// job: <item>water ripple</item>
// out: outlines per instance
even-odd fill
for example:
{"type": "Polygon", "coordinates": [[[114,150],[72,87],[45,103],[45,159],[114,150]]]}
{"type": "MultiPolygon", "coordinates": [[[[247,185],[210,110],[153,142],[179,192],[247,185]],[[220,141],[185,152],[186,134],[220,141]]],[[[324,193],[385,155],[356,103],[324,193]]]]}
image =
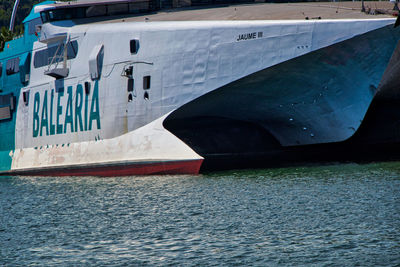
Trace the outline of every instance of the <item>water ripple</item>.
{"type": "Polygon", "coordinates": [[[212,266],[250,265],[255,266],[293,265],[314,266],[396,266],[400,264],[400,162],[363,165],[351,164],[312,167],[235,171],[192,176],[118,177],[114,178],[80,177],[0,177],[0,265],[11,266],[38,265],[42,266],[89,265],[108,265],[119,266],[134,265],[163,266],[167,265],[212,266]]]}

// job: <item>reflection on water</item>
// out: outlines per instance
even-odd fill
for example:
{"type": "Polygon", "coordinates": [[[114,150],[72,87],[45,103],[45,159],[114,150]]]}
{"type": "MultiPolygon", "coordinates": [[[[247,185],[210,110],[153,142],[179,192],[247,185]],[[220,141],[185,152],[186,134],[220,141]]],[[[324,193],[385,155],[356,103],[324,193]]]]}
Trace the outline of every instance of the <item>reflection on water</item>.
{"type": "Polygon", "coordinates": [[[400,264],[400,163],[380,163],[367,165],[345,164],[328,166],[221,172],[195,176],[162,176],[105,178],[91,177],[0,177],[0,265],[105,265],[109,264],[124,265],[236,265],[330,265],[395,266],[400,264]]]}

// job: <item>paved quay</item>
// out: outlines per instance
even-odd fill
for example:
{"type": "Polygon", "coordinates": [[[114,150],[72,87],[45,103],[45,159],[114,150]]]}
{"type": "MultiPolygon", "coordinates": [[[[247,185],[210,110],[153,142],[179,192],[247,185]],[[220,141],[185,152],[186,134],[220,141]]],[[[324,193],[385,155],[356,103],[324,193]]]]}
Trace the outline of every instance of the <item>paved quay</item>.
{"type": "MultiPolygon", "coordinates": [[[[151,21],[183,21],[206,20],[283,20],[294,19],[296,20],[309,18],[310,19],[322,17],[320,19],[364,19],[383,18],[394,17],[391,15],[382,14],[378,15],[372,15],[361,12],[361,2],[314,2],[310,3],[284,3],[280,4],[266,3],[260,3],[236,5],[212,6],[196,7],[162,10],[154,14],[150,14],[125,18],[124,21],[142,21],[145,19],[151,21]]],[[[386,10],[392,13],[393,3],[388,1],[382,2],[367,1],[365,4],[366,9],[377,10],[375,9],[386,10]]]]}

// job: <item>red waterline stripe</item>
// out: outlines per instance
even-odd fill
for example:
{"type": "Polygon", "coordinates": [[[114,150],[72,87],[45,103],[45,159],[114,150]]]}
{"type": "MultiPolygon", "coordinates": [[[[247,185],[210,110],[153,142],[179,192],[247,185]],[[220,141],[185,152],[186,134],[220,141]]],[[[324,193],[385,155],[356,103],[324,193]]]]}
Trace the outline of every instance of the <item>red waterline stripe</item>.
{"type": "Polygon", "coordinates": [[[117,176],[142,175],[171,174],[198,174],[202,163],[203,159],[198,160],[182,161],[156,162],[151,162],[129,163],[114,165],[83,166],[73,167],[75,166],[46,169],[35,169],[23,171],[16,171],[12,174],[23,175],[55,176],[102,176],[106,177],[117,176]]]}

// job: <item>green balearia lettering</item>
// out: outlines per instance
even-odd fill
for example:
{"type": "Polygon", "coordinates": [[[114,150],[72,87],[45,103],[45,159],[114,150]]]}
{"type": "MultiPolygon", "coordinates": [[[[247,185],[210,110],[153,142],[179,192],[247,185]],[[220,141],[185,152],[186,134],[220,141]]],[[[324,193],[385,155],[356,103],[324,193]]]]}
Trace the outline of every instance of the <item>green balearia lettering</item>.
{"type": "Polygon", "coordinates": [[[72,132],[74,132],[73,123],[73,112],[72,97],[73,95],[72,90],[72,86],[69,86],[67,90],[68,96],[67,104],[66,109],[64,124],[64,133],[68,132],[67,131],[68,125],[70,125],[71,131],[72,132]]]}
{"type": "Polygon", "coordinates": [[[96,81],[94,86],[92,95],[86,94],[82,85],[78,84],[75,91],[72,85],[67,88],[67,96],[66,105],[64,108],[62,99],[64,95],[64,90],[60,90],[57,93],[54,89],[50,90],[45,90],[43,94],[43,102],[41,103],[40,99],[41,97],[39,92],[36,92],[34,97],[33,118],[33,137],[70,133],[88,131],[95,127],[99,130],[101,129],[99,91],[98,82],[96,81]],[[57,102],[55,106],[55,98],[57,98],[57,102]]]}
{"type": "Polygon", "coordinates": [[[64,125],[60,124],[60,115],[62,115],[62,106],[60,105],[61,99],[64,94],[64,90],[63,90],[58,93],[57,107],[56,112],[56,126],[57,134],[62,134],[63,132],[63,126],[64,125]]]}
{"type": "Polygon", "coordinates": [[[55,126],[53,118],[53,110],[54,104],[53,106],[54,100],[54,89],[52,89],[50,95],[51,100],[50,101],[50,126],[49,124],[50,128],[50,135],[54,135],[55,133],[55,126]]]}
{"type": "Polygon", "coordinates": [[[41,121],[40,131],[40,135],[41,137],[43,133],[42,131],[44,127],[46,131],[46,135],[49,135],[49,128],[48,124],[49,120],[48,115],[48,108],[47,101],[48,103],[47,91],[45,91],[43,102],[42,110],[41,121]]]}
{"type": "Polygon", "coordinates": [[[32,126],[33,132],[33,137],[37,137],[39,132],[39,127],[40,123],[39,118],[40,100],[40,94],[37,92],[36,91],[34,98],[33,118],[33,128],[32,126]]]}
{"type": "Polygon", "coordinates": [[[98,83],[96,80],[95,84],[92,97],[90,114],[89,119],[89,130],[92,130],[92,121],[95,120],[96,120],[97,124],[97,129],[101,129],[100,120],[99,102],[98,91],[98,83]]]}
{"type": "Polygon", "coordinates": [[[80,131],[84,131],[82,118],[82,114],[83,94],[83,89],[82,85],[78,84],[77,87],[75,101],[75,130],[76,132],[80,131]],[[78,129],[79,127],[79,131],[78,129]]]}

